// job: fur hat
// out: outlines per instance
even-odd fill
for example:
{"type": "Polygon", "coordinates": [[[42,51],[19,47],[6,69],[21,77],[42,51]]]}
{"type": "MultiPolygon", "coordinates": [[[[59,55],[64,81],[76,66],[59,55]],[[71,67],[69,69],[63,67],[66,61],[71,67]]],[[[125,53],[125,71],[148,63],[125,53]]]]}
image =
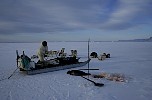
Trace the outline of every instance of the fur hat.
{"type": "Polygon", "coordinates": [[[43,46],[47,46],[47,42],[45,41],[43,41],[42,44],[43,46]]]}

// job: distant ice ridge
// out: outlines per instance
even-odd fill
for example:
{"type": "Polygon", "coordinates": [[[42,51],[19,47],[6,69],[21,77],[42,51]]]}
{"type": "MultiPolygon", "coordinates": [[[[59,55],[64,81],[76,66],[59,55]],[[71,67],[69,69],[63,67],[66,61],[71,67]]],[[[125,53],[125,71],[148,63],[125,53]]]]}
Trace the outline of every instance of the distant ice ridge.
{"type": "Polygon", "coordinates": [[[117,42],[152,42],[152,37],[145,39],[139,39],[127,40],[120,40],[117,42]]]}

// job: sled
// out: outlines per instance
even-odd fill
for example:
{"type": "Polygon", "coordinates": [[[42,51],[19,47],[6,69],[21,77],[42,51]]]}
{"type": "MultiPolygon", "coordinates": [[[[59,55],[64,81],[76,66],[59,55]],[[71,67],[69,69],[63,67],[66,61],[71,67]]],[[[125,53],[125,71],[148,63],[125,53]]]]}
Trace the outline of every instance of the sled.
{"type": "Polygon", "coordinates": [[[85,66],[88,62],[89,63],[90,60],[86,60],[88,61],[74,63],[73,64],[71,63],[72,64],[59,65],[61,64],[57,65],[52,65],[44,66],[44,69],[42,65],[42,68],[39,69],[38,67],[38,69],[34,69],[28,70],[25,72],[29,75],[33,75],[37,74],[50,72],[62,70],[74,68],[79,67],[85,66]]]}
{"type": "Polygon", "coordinates": [[[23,51],[23,55],[19,56],[18,54],[17,60],[18,64],[16,65],[19,67],[20,71],[25,73],[29,75],[32,75],[37,74],[50,72],[62,70],[67,69],[79,67],[81,67],[87,64],[88,62],[89,64],[90,59],[87,60],[82,62],[83,61],[79,62],[79,59],[81,58],[71,57],[59,57],[52,59],[50,59],[44,62],[39,62],[39,61],[36,63],[29,58],[29,57],[24,54],[24,53],[23,51]]]}

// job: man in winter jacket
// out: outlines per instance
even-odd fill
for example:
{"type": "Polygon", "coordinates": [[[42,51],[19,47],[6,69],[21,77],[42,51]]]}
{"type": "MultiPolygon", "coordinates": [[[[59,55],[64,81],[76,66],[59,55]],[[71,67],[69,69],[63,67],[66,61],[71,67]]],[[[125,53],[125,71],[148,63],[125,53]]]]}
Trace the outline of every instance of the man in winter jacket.
{"type": "Polygon", "coordinates": [[[38,52],[37,52],[39,60],[42,62],[44,61],[44,57],[47,52],[48,52],[48,48],[47,43],[46,41],[43,41],[39,49],[38,48],[38,52]]]}

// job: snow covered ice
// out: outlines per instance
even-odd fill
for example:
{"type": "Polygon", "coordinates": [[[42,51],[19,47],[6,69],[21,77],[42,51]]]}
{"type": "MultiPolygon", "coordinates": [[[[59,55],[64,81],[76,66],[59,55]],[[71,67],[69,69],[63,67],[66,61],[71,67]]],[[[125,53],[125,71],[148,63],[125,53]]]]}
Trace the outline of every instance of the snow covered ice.
{"type": "MultiPolygon", "coordinates": [[[[17,70],[13,76],[9,79],[4,79],[9,77],[13,72],[16,68],[16,50],[18,50],[20,55],[25,50],[25,54],[29,56],[35,55],[40,44],[41,43],[0,43],[0,81],[0,97],[1,100],[151,100],[152,96],[152,52],[151,54],[152,48],[152,42],[90,42],[90,53],[94,51],[99,54],[104,53],[111,53],[111,58],[107,58],[106,60],[100,61],[96,58],[92,58],[90,64],[90,68],[98,68],[101,70],[90,71],[91,74],[99,74],[103,72],[110,73],[120,73],[126,76],[127,82],[120,82],[110,81],[103,78],[96,78],[90,77],[90,79],[96,82],[106,84],[102,87],[97,87],[92,83],[78,76],[71,76],[65,73],[70,69],[58,71],[40,74],[34,75],[26,75],[22,73],[17,70]]],[[[78,50],[78,56],[82,57],[82,60],[87,58],[87,42],[49,42],[48,44],[49,50],[59,50],[64,47],[65,48],[65,52],[70,54],[70,50],[74,49],[78,50]]],[[[74,69],[87,68],[87,65],[82,67],[74,69]]]]}

